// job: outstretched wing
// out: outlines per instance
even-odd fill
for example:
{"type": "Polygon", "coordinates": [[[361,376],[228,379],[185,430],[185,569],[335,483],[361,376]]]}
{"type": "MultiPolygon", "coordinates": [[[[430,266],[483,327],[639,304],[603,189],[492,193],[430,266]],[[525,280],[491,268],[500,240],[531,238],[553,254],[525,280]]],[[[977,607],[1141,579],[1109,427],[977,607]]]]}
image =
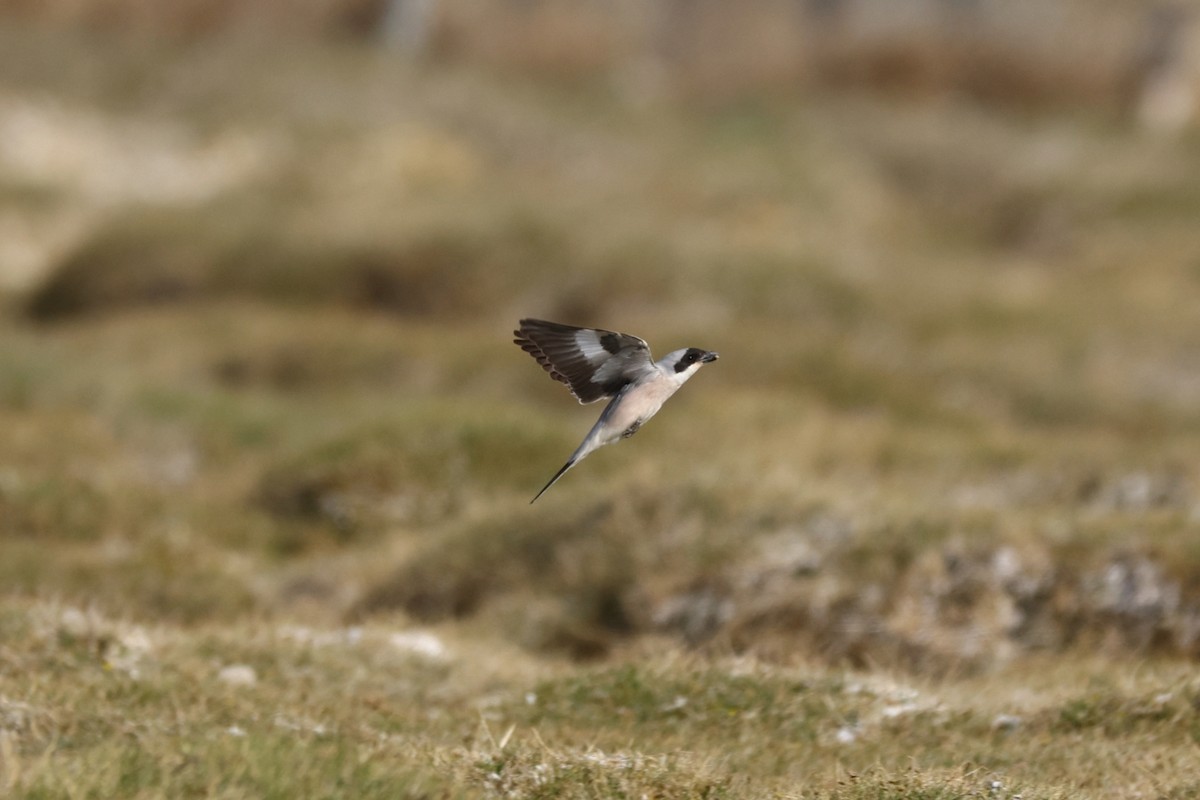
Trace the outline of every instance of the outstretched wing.
{"type": "Polygon", "coordinates": [[[523,319],[514,333],[514,342],[533,357],[553,378],[566,384],[581,403],[590,403],[616,394],[626,385],[644,375],[653,368],[649,349],[645,341],[637,337],[608,330],[584,328],[534,319],[523,319]]]}

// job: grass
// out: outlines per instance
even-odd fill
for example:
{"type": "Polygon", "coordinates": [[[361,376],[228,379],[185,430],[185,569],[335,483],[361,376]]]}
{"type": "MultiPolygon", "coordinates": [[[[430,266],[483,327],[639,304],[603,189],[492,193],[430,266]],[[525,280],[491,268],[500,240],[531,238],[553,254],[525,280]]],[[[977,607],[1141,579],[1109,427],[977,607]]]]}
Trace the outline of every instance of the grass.
{"type": "Polygon", "coordinates": [[[19,100],[26,120],[63,121],[61,151],[98,153],[86,171],[0,160],[0,216],[27,257],[0,302],[0,794],[16,797],[608,797],[1021,798],[1188,796],[1195,792],[1197,563],[1195,322],[1200,154],[1191,138],[1153,142],[1078,114],[1015,117],[977,105],[832,95],[725,105],[628,106],[598,82],[549,85],[447,65],[417,67],[344,47],[283,46],[274,58],[234,42],[165,52],[52,31],[0,29],[0,92],[19,100]],[[508,341],[524,314],[604,325],[645,335],[658,353],[691,343],[723,354],[632,441],[593,455],[532,507],[527,501],[570,453],[599,409],[579,407],[508,341]],[[43,237],[47,215],[71,217],[71,231],[43,237]]]}
{"type": "Polygon", "coordinates": [[[1197,733],[1192,706],[1197,689],[1185,666],[1147,666],[1114,677],[1111,663],[1056,656],[1043,661],[1035,677],[994,676],[943,683],[804,665],[774,667],[753,660],[688,656],[659,649],[590,668],[542,659],[452,628],[439,629],[449,654],[430,659],[393,645],[393,626],[375,624],[337,631],[243,623],[181,630],[170,626],[143,627],[49,604],[9,604],[5,614],[6,662],[41,676],[16,698],[6,692],[0,709],[9,739],[2,774],[25,796],[58,796],[76,791],[243,797],[295,792],[324,797],[351,790],[371,796],[489,796],[493,794],[588,797],[638,791],[689,797],[757,795],[829,797],[1060,797],[1082,791],[1098,796],[1121,796],[1136,790],[1187,793],[1187,772],[1140,771],[1139,765],[1184,763],[1193,756],[1197,733]],[[221,678],[230,663],[250,666],[257,680],[250,686],[221,678]],[[1059,683],[1069,673],[1077,677],[1070,690],[1059,683]]]}

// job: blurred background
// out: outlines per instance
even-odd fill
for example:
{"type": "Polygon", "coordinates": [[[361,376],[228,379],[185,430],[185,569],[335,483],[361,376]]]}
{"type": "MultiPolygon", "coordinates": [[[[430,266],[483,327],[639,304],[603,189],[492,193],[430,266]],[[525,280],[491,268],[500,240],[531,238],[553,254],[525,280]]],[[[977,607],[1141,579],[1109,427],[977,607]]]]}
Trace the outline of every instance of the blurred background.
{"type": "Polygon", "coordinates": [[[49,600],[170,627],[262,618],[336,627],[371,620],[476,631],[546,658],[603,659],[639,643],[940,674],[986,670],[1041,652],[1200,655],[1200,134],[1200,6],[1132,0],[176,0],[3,0],[0,14],[0,593],[8,603],[49,600]],[[722,352],[638,437],[594,455],[531,508],[527,500],[559,467],[595,419],[510,341],[522,315],[623,330],[646,338],[657,354],[692,345],[722,352]]]}

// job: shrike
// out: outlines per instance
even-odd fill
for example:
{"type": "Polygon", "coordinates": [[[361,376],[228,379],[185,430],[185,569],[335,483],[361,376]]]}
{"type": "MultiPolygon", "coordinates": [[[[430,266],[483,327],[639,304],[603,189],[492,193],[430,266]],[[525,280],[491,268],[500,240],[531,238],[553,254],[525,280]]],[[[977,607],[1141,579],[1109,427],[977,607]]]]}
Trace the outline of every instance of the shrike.
{"type": "Polygon", "coordinates": [[[566,384],[580,403],[591,403],[604,398],[612,398],[593,427],[570,458],[531,501],[535,501],[572,467],[596,449],[635,434],[702,365],[717,360],[718,353],[695,348],[675,350],[656,362],[652,361],[648,345],[638,337],[607,330],[578,327],[535,319],[522,319],[513,341],[535,358],[551,377],[566,384]]]}

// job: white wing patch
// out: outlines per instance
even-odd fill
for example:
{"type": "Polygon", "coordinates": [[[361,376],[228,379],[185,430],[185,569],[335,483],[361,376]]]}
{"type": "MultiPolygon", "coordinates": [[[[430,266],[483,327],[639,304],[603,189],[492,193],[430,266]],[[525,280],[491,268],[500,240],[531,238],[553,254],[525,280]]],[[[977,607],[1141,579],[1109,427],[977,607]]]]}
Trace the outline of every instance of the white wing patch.
{"type": "Polygon", "coordinates": [[[596,363],[606,360],[611,354],[601,345],[599,336],[595,330],[582,329],[575,332],[574,340],[580,351],[589,362],[596,363]]]}

